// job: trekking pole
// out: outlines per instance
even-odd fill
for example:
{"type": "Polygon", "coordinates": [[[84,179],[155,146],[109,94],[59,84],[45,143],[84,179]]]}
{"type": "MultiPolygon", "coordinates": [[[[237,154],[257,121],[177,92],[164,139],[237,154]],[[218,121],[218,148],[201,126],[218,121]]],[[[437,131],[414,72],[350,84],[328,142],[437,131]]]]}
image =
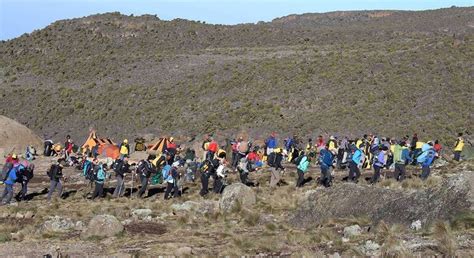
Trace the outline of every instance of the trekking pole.
{"type": "Polygon", "coordinates": [[[131,185],[131,189],[130,198],[132,198],[133,189],[134,177],[133,178],[134,174],[132,171],[131,175],[132,173],[131,178],[131,182],[132,180],[131,185]]]}

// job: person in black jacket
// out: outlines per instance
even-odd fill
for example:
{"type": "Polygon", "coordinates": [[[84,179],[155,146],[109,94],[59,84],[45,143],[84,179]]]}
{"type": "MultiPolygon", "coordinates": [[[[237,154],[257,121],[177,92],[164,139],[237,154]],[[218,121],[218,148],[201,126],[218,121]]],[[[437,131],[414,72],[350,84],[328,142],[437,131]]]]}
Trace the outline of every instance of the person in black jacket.
{"type": "Polygon", "coordinates": [[[149,178],[152,176],[150,175],[156,173],[156,168],[152,163],[150,160],[144,160],[140,161],[138,166],[137,169],[137,174],[139,175],[141,183],[141,187],[138,193],[138,197],[140,197],[141,198],[147,189],[149,178]]]}
{"type": "Polygon", "coordinates": [[[126,173],[129,173],[129,168],[130,166],[128,162],[128,157],[124,157],[124,159],[123,160],[119,159],[116,160],[113,166],[113,170],[116,172],[117,185],[114,191],[113,196],[115,198],[124,196],[123,195],[125,190],[125,186],[124,179],[126,173]]]}
{"type": "Polygon", "coordinates": [[[276,148],[268,157],[267,161],[271,171],[270,186],[270,187],[274,187],[277,186],[280,181],[281,177],[281,172],[285,170],[281,163],[283,159],[282,150],[281,148],[276,148]]]}
{"type": "Polygon", "coordinates": [[[51,200],[52,195],[55,190],[58,189],[58,196],[61,197],[63,189],[62,185],[61,180],[63,177],[62,168],[63,170],[63,165],[60,163],[56,164],[53,164],[47,173],[50,179],[50,186],[47,198],[48,202],[52,201],[51,200]]]}

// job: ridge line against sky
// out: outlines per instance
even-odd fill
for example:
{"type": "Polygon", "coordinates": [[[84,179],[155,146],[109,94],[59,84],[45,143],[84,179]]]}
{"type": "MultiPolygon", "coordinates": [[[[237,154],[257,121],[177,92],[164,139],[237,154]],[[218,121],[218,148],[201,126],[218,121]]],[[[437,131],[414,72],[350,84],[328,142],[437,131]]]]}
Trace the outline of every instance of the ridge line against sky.
{"type": "Polygon", "coordinates": [[[156,15],[161,19],[168,20],[179,18],[203,21],[214,24],[222,24],[255,23],[259,21],[270,21],[275,18],[293,14],[356,10],[423,10],[445,8],[452,6],[464,7],[474,5],[474,0],[457,0],[453,1],[437,0],[343,0],[324,1],[314,0],[261,0],[257,1],[247,0],[236,1],[232,0],[100,0],[0,0],[0,40],[12,39],[26,33],[30,33],[37,29],[41,29],[58,20],[82,17],[94,14],[117,11],[128,15],[132,14],[137,15],[147,14],[156,15]]]}

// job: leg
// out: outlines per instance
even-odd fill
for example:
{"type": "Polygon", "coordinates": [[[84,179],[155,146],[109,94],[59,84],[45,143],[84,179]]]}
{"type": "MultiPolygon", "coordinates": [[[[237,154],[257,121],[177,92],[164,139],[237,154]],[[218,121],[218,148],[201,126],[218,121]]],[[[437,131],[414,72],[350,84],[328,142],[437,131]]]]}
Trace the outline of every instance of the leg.
{"type": "Polygon", "coordinates": [[[401,173],[400,168],[400,164],[395,164],[395,168],[394,175],[395,180],[400,181],[401,181],[400,179],[401,173]]]}
{"type": "Polygon", "coordinates": [[[96,181],[95,183],[95,187],[92,195],[92,200],[94,200],[99,194],[99,185],[96,181]]]}
{"type": "Polygon", "coordinates": [[[430,167],[428,166],[422,166],[422,171],[421,178],[422,180],[426,180],[428,177],[430,173],[430,167]]]}
{"type": "Polygon", "coordinates": [[[460,151],[455,151],[454,154],[454,160],[456,161],[460,161],[461,153],[460,151]]]}
{"type": "Polygon", "coordinates": [[[270,187],[274,187],[276,186],[278,182],[277,180],[277,176],[276,174],[280,172],[278,171],[274,168],[270,168],[271,172],[270,185],[270,187]]]}
{"type": "Polygon", "coordinates": [[[348,181],[353,181],[353,180],[355,176],[355,166],[356,166],[354,162],[350,161],[349,166],[349,170],[348,181]]]}
{"type": "Polygon", "coordinates": [[[295,186],[300,187],[304,186],[303,185],[304,179],[304,175],[303,171],[302,171],[298,169],[297,168],[298,177],[297,181],[297,185],[295,186]]]}
{"type": "Polygon", "coordinates": [[[4,202],[2,203],[7,204],[9,204],[10,203],[12,198],[13,198],[13,185],[8,185],[7,183],[6,188],[6,192],[7,192],[5,197],[6,197],[4,202]]]}
{"type": "Polygon", "coordinates": [[[144,177],[146,176],[141,175],[141,187],[138,193],[138,197],[142,197],[143,195],[146,191],[147,190],[148,178],[144,177]]]}
{"type": "Polygon", "coordinates": [[[50,181],[50,186],[47,198],[48,201],[52,201],[51,200],[52,195],[55,190],[57,182],[53,180],[50,181]]]}
{"type": "Polygon", "coordinates": [[[201,187],[200,195],[203,196],[207,194],[208,192],[208,177],[206,173],[202,173],[201,176],[201,181],[202,189],[201,187]]]}
{"type": "Polygon", "coordinates": [[[102,198],[103,196],[103,194],[104,184],[98,184],[98,190],[99,188],[98,195],[97,197],[102,198]]]}
{"type": "Polygon", "coordinates": [[[179,191],[178,184],[175,180],[175,183],[173,183],[173,197],[175,198],[179,197],[179,191]]]}
{"type": "Polygon", "coordinates": [[[25,180],[23,181],[22,182],[21,197],[20,195],[21,200],[25,200],[26,198],[27,193],[28,181],[25,180]]]}
{"type": "Polygon", "coordinates": [[[375,183],[379,180],[380,174],[380,170],[382,169],[378,166],[374,165],[374,174],[371,180],[372,185],[373,184],[375,183]]]}
{"type": "Polygon", "coordinates": [[[173,183],[167,182],[167,186],[165,192],[164,199],[166,199],[164,200],[169,199],[169,193],[170,195],[172,188],[173,190],[173,183]]]}
{"type": "Polygon", "coordinates": [[[113,193],[113,197],[117,197],[121,196],[121,194],[123,191],[123,177],[119,175],[118,174],[116,178],[117,180],[117,184],[115,189],[113,193]]]}
{"type": "Polygon", "coordinates": [[[406,168],[405,164],[401,164],[399,165],[400,175],[400,181],[403,181],[405,178],[406,172],[406,168]]]}

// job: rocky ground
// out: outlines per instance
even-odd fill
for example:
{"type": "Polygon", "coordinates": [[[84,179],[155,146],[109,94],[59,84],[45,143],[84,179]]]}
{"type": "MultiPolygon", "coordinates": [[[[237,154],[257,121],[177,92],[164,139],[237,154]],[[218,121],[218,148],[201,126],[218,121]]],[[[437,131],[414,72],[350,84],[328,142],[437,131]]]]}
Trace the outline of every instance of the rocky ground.
{"type": "MultiPolygon", "coordinates": [[[[363,179],[358,185],[341,181],[347,171],[335,171],[336,180],[332,188],[326,189],[316,184],[319,173],[318,168],[312,168],[307,176],[309,180],[303,189],[294,189],[296,175],[294,167],[290,165],[284,176],[284,184],[273,191],[268,186],[269,172],[265,169],[250,176],[256,186],[248,187],[238,184],[237,174],[230,174],[227,180],[229,184],[223,195],[210,194],[206,199],[199,196],[199,182],[185,184],[183,196],[177,199],[163,200],[164,185],[152,186],[146,198],[142,199],[131,198],[111,199],[110,194],[114,186],[113,177],[105,186],[110,190],[104,199],[93,201],[83,197],[91,190],[75,168],[65,168],[67,180],[63,199],[56,199],[50,205],[46,200],[48,181],[44,171],[49,165],[50,159],[40,158],[36,161],[37,169],[29,189],[31,200],[0,207],[0,255],[25,256],[41,256],[46,254],[75,256],[96,255],[120,256],[145,255],[153,256],[160,255],[291,255],[322,254],[338,256],[369,255],[397,256],[410,255],[446,255],[473,256],[474,217],[471,209],[474,162],[470,161],[459,163],[439,163],[428,180],[423,182],[416,178],[417,170],[412,168],[408,171],[413,175],[401,184],[389,178],[392,173],[375,186],[368,185],[363,179]]],[[[369,177],[372,173],[366,170],[363,177],[369,177]]]]}

